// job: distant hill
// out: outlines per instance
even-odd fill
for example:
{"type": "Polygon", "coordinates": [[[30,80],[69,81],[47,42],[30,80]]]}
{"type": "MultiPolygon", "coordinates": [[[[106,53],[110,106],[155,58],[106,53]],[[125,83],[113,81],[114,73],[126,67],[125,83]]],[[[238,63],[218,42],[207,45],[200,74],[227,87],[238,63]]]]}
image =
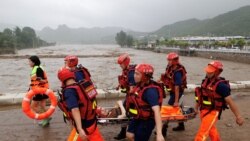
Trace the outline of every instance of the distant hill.
{"type": "Polygon", "coordinates": [[[143,33],[131,31],[120,27],[109,27],[101,28],[97,27],[93,28],[70,28],[66,25],[59,25],[57,29],[54,30],[49,27],[46,27],[40,31],[37,31],[38,36],[42,39],[50,42],[65,43],[71,43],[94,44],[99,43],[106,44],[115,43],[115,39],[116,33],[120,32],[122,30],[132,35],[138,36],[142,35],[146,35],[148,33],[143,33]]]}
{"type": "Polygon", "coordinates": [[[233,36],[235,35],[250,36],[250,6],[246,6],[236,10],[228,12],[229,13],[222,14],[211,19],[201,20],[195,19],[191,19],[174,23],[174,24],[164,26],[158,30],[154,32],[153,32],[149,34],[154,34],[159,36],[168,37],[189,36],[187,35],[194,36],[203,35],[208,36],[206,35],[223,36],[233,36]]]}
{"type": "MultiPolygon", "coordinates": [[[[236,10],[225,13],[210,19],[201,20],[195,19],[190,19],[182,21],[176,22],[176,23],[164,26],[157,31],[148,33],[144,32],[138,32],[127,29],[120,27],[107,27],[101,28],[97,27],[93,28],[71,28],[66,25],[60,25],[55,29],[48,27],[43,28],[41,31],[36,31],[37,35],[42,39],[49,42],[65,43],[88,44],[110,44],[115,43],[115,38],[116,34],[122,30],[131,35],[135,38],[140,38],[146,36],[150,39],[155,39],[158,37],[168,37],[189,36],[187,35],[194,36],[212,36],[210,35],[217,36],[235,36],[233,35],[250,36],[250,6],[246,6],[236,10]]],[[[0,32],[5,28],[15,28],[15,26],[10,24],[4,24],[0,23],[0,32]]]]}

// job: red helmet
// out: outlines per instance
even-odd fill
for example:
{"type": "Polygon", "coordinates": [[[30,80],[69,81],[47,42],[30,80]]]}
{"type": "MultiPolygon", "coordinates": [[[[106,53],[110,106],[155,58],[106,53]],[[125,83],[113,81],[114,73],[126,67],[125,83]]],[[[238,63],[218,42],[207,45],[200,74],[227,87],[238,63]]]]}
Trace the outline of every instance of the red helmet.
{"type": "Polygon", "coordinates": [[[223,70],[223,64],[219,61],[216,60],[209,63],[209,65],[211,65],[216,68],[220,70],[223,70]]]}
{"type": "Polygon", "coordinates": [[[215,61],[210,62],[206,68],[205,69],[206,72],[211,73],[217,71],[215,70],[223,71],[223,64],[219,61],[215,60],[215,61]]]}
{"type": "Polygon", "coordinates": [[[144,75],[141,77],[143,77],[142,80],[145,80],[145,76],[149,77],[147,78],[152,78],[154,70],[155,69],[151,66],[153,65],[147,64],[138,64],[135,69],[136,70],[144,75]]]}
{"type": "Polygon", "coordinates": [[[167,60],[169,60],[178,59],[179,57],[177,53],[173,52],[172,52],[168,54],[167,55],[167,60]]]}
{"type": "Polygon", "coordinates": [[[67,63],[68,68],[69,67],[73,67],[77,66],[78,62],[78,57],[74,55],[69,55],[65,57],[64,61],[68,62],[67,63]]]}
{"type": "Polygon", "coordinates": [[[123,65],[128,66],[130,62],[130,56],[126,53],[121,55],[118,57],[117,63],[120,64],[125,64],[123,65]]]}
{"type": "Polygon", "coordinates": [[[74,72],[73,72],[68,69],[64,67],[58,70],[58,79],[63,83],[67,80],[71,78],[75,79],[75,77],[74,72]]]}

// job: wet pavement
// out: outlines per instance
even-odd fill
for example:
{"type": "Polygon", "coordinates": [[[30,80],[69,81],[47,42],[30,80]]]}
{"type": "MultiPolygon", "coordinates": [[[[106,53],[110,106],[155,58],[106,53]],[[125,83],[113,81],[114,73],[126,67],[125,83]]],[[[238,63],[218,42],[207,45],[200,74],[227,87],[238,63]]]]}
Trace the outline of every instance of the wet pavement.
{"type": "MultiPolygon", "coordinates": [[[[71,130],[70,125],[63,123],[62,112],[57,108],[54,114],[49,127],[43,128],[38,125],[37,121],[30,119],[24,115],[19,107],[8,107],[7,109],[0,108],[0,140],[3,141],[65,141],[71,130]]],[[[234,92],[233,96],[236,101],[236,103],[240,108],[242,115],[245,119],[245,124],[241,128],[236,125],[234,117],[230,110],[223,113],[222,120],[219,121],[218,126],[219,130],[221,134],[222,140],[231,141],[248,141],[250,137],[249,133],[250,123],[249,118],[250,114],[248,106],[250,99],[249,91],[244,92],[234,92]]],[[[199,125],[199,119],[198,117],[185,123],[186,127],[186,132],[172,132],[172,127],[176,126],[176,123],[171,123],[169,126],[168,136],[167,136],[166,140],[171,141],[192,141],[198,129],[199,125]]],[[[120,129],[120,125],[113,125],[100,125],[98,126],[103,136],[106,141],[114,141],[113,137],[118,133],[120,129]]],[[[99,105],[111,107],[117,99],[107,99],[105,100],[98,100],[99,105]]],[[[194,96],[190,94],[185,96],[184,105],[192,106],[194,103],[194,96]]],[[[154,141],[156,135],[152,134],[150,141],[154,141]]],[[[164,102],[166,105],[168,97],[167,97],[164,102]]]]}
{"type": "MultiPolygon", "coordinates": [[[[64,124],[62,113],[58,107],[57,106],[56,110],[52,116],[52,120],[51,121],[50,126],[44,128],[38,125],[38,121],[29,118],[25,115],[24,115],[20,106],[10,106],[8,107],[0,107],[0,137],[0,141],[65,141],[70,132],[71,128],[72,127],[68,124],[64,124]]],[[[109,100],[100,100],[98,103],[103,106],[112,106],[114,102],[118,99],[111,99],[109,100]]]]}
{"type": "MultiPolygon", "coordinates": [[[[69,135],[71,128],[70,124],[65,124],[63,120],[62,113],[59,108],[56,108],[56,110],[52,117],[54,119],[52,119],[49,127],[47,127],[43,128],[38,125],[38,121],[29,118],[25,115],[22,112],[21,107],[17,106],[13,107],[10,107],[0,108],[0,127],[1,127],[0,131],[1,141],[57,141],[62,141],[66,140],[68,135],[69,135]],[[7,135],[9,136],[4,136],[7,135]]],[[[113,137],[118,133],[120,129],[120,124],[116,125],[112,124],[113,125],[99,125],[99,127],[103,136],[106,141],[114,141],[113,137]]],[[[118,99],[104,99],[98,101],[98,105],[100,106],[107,107],[112,107],[114,104],[118,99]]],[[[186,95],[185,98],[185,102],[184,100],[185,105],[193,105],[193,95],[186,95]]],[[[151,140],[154,140],[154,135],[152,135],[151,140]]],[[[166,98],[164,103],[167,103],[166,98]]]]}

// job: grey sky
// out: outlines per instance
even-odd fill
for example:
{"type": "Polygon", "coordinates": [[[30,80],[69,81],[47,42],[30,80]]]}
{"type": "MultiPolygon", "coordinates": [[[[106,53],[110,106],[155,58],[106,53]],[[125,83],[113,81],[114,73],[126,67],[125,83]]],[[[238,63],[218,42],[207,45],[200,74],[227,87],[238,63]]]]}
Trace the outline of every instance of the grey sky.
{"type": "Polygon", "coordinates": [[[246,5],[250,5],[250,0],[0,0],[0,23],[5,23],[23,26],[30,26],[39,30],[46,26],[49,26],[55,28],[60,24],[65,24],[71,27],[95,27],[118,26],[138,31],[153,31],[167,24],[170,24],[179,21],[191,18],[195,18],[202,19],[211,18],[218,15],[238,8],[246,5]]]}

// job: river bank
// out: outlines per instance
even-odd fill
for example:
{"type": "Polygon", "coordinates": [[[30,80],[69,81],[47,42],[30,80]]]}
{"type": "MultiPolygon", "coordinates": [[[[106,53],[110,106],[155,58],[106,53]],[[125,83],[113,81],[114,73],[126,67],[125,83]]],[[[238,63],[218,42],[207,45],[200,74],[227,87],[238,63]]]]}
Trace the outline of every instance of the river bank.
{"type": "MultiPolygon", "coordinates": [[[[115,88],[118,84],[117,77],[121,72],[120,66],[116,64],[117,57],[122,53],[126,52],[130,54],[131,58],[131,63],[137,64],[140,63],[149,63],[153,65],[155,69],[154,78],[156,81],[160,76],[160,74],[164,72],[167,63],[166,60],[166,53],[158,53],[149,51],[130,49],[132,48],[121,48],[116,45],[57,45],[59,46],[46,47],[34,49],[27,49],[19,50],[17,55],[22,56],[27,56],[22,58],[16,58],[0,59],[0,64],[2,67],[2,71],[0,71],[0,78],[3,83],[0,87],[0,94],[17,93],[24,93],[27,91],[29,84],[29,74],[31,69],[28,65],[28,56],[31,55],[45,56],[52,55],[59,55],[62,57],[54,58],[41,58],[42,64],[47,72],[50,85],[50,89],[56,90],[60,88],[60,83],[57,78],[57,71],[64,63],[64,59],[63,57],[69,54],[74,54],[80,56],[79,62],[88,68],[97,87],[97,88],[106,90],[115,88]]],[[[199,84],[205,75],[203,68],[212,60],[210,59],[195,57],[180,56],[181,63],[185,66],[188,73],[187,76],[187,80],[189,84],[199,84]]],[[[238,63],[233,62],[229,61],[222,61],[224,65],[224,69],[222,76],[226,78],[231,81],[246,81],[250,80],[250,64],[238,63]]]]}

